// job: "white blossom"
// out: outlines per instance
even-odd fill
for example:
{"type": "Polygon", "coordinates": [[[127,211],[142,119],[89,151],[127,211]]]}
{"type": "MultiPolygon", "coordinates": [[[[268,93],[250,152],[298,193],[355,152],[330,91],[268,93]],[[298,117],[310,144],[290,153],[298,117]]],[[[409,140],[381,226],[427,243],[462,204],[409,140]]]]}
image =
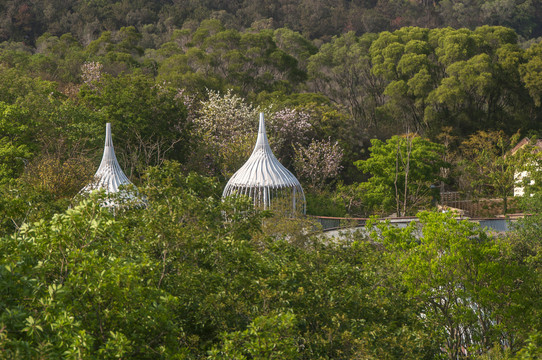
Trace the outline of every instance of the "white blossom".
{"type": "Polygon", "coordinates": [[[295,155],[294,164],[299,176],[309,181],[312,187],[322,187],[327,180],[336,177],[342,168],[341,163],[343,156],[343,151],[337,142],[333,143],[329,140],[313,140],[308,147],[299,147],[295,148],[295,155]]]}
{"type": "Polygon", "coordinates": [[[104,65],[99,62],[85,62],[81,67],[81,76],[83,83],[87,85],[92,88],[96,88],[96,83],[100,81],[102,76],[102,70],[104,65]]]}

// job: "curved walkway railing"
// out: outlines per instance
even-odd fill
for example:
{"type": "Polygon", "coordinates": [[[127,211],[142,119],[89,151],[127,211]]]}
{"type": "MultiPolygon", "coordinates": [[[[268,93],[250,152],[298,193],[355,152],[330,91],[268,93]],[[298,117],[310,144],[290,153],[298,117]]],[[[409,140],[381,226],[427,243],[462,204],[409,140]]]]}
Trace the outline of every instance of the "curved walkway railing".
{"type": "MultiPolygon", "coordinates": [[[[351,228],[363,228],[369,219],[365,218],[328,217],[324,216],[310,216],[314,219],[321,225],[324,232],[351,228]]],[[[504,232],[510,230],[510,222],[514,222],[519,218],[523,217],[523,214],[511,214],[506,217],[498,218],[471,218],[461,217],[457,219],[467,220],[479,224],[482,228],[486,228],[498,232],[504,232]]],[[[387,221],[400,227],[405,227],[413,221],[418,222],[418,217],[395,217],[393,218],[383,218],[382,221],[387,221]]]]}

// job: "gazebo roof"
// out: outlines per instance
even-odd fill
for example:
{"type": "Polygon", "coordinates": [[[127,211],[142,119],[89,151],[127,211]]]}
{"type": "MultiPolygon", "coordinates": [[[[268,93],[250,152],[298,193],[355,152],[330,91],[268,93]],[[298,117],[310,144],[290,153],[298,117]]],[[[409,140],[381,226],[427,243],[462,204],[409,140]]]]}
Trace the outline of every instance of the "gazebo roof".
{"type": "Polygon", "coordinates": [[[269,145],[265,127],[264,114],[260,112],[259,128],[258,135],[255,147],[251,155],[245,164],[231,177],[226,187],[231,186],[256,187],[271,187],[275,188],[300,186],[300,184],[296,177],[287,169],[282,165],[274,155],[269,145]]]}
{"type": "Polygon", "coordinates": [[[111,123],[106,123],[106,133],[104,151],[100,166],[94,176],[94,181],[93,181],[81,190],[81,192],[89,192],[100,189],[104,189],[106,193],[115,193],[119,191],[119,186],[132,184],[122,170],[117,160],[113,145],[111,133],[111,123]]]}
{"type": "Polygon", "coordinates": [[[296,205],[296,196],[300,196],[304,212],[304,194],[301,185],[295,176],[287,169],[282,165],[274,155],[269,145],[265,127],[264,114],[260,113],[258,136],[255,147],[251,155],[245,164],[231,177],[226,186],[223,193],[223,197],[237,193],[247,195],[254,198],[254,203],[263,205],[265,208],[269,207],[272,197],[276,196],[276,190],[285,189],[292,189],[294,209],[296,205]]]}

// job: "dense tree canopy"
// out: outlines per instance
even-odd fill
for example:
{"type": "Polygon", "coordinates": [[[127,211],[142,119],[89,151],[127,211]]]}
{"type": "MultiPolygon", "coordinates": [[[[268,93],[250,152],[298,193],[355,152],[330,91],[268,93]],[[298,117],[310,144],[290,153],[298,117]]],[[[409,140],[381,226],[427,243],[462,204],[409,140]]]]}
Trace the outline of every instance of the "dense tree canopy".
{"type": "Polygon", "coordinates": [[[469,222],[455,220],[450,214],[420,213],[420,223],[401,229],[382,223],[373,223],[373,230],[329,241],[303,230],[298,240],[267,232],[274,218],[253,208],[247,199],[219,200],[220,186],[215,180],[191,173],[183,176],[179,163],[166,162],[160,167],[150,168],[140,189],[147,195],[148,206],[112,213],[100,205],[99,193],[46,220],[24,225],[14,234],[0,238],[0,348],[5,358],[206,358],[312,359],[317,358],[384,358],[420,359],[473,357],[491,352],[495,354],[534,353],[536,334],[540,330],[539,277],[531,274],[539,268],[538,243],[527,236],[538,229],[526,221],[511,238],[493,237],[469,222]]]}
{"type": "Polygon", "coordinates": [[[485,24],[510,27],[525,38],[542,36],[540,3],[534,0],[521,1],[517,0],[463,0],[413,1],[407,2],[366,0],[362,1],[290,0],[277,3],[263,0],[253,1],[207,1],[203,0],[184,2],[169,0],[152,1],[130,0],[119,1],[105,0],[32,1],[6,0],[0,6],[0,41],[12,39],[32,44],[45,32],[58,36],[70,32],[86,45],[105,30],[112,31],[129,26],[136,27],[145,43],[156,45],[166,41],[175,28],[189,27],[194,23],[210,18],[219,20],[229,27],[239,30],[250,28],[277,28],[286,27],[303,34],[310,39],[328,39],[332,36],[351,31],[361,34],[370,32],[374,33],[386,30],[394,30],[404,26],[474,28],[485,24]]]}
{"type": "MultiPolygon", "coordinates": [[[[181,161],[186,169],[225,178],[232,174],[250,153],[255,120],[247,112],[241,122],[227,120],[240,110],[220,103],[232,99],[268,114],[271,144],[277,156],[284,164],[298,173],[307,184],[355,186],[368,178],[354,167],[352,162],[367,159],[371,138],[385,139],[413,131],[437,143],[443,130],[449,133],[448,151],[455,151],[461,142],[479,131],[503,131],[506,136],[514,134],[533,136],[541,130],[540,94],[538,88],[540,45],[534,40],[523,48],[514,29],[497,26],[486,26],[470,29],[404,27],[392,32],[358,35],[353,31],[332,37],[322,45],[291,29],[257,26],[244,30],[229,26],[224,18],[203,20],[173,31],[161,44],[151,44],[138,27],[128,26],[102,32],[86,44],[71,34],[54,35],[46,32],[32,45],[8,40],[0,46],[0,93],[2,97],[2,182],[8,184],[25,173],[37,173],[36,164],[50,163],[60,167],[71,157],[83,163],[99,158],[100,136],[104,122],[112,122],[120,161],[127,174],[139,177],[148,166],[157,165],[168,159],[181,161]],[[316,144],[327,144],[330,154],[340,161],[327,176],[322,161],[325,148],[316,144]],[[331,143],[338,149],[331,151],[331,143]]],[[[455,188],[468,193],[474,189],[453,178],[455,188]]],[[[356,211],[360,215],[369,215],[373,206],[367,203],[356,211]]],[[[502,197],[502,191],[489,187],[485,195],[502,197]]],[[[331,197],[326,197],[330,209],[334,207],[331,197]]]]}
{"type": "Polygon", "coordinates": [[[371,174],[370,180],[360,185],[368,206],[373,207],[375,211],[383,211],[384,213],[395,210],[397,216],[410,215],[418,209],[428,206],[431,202],[431,197],[436,195],[432,190],[432,186],[441,181],[440,175],[441,169],[450,166],[443,161],[444,150],[443,146],[432,142],[415,134],[407,134],[401,137],[395,135],[384,143],[376,139],[372,141],[372,145],[369,149],[370,157],[366,160],[360,160],[355,163],[363,172],[371,174]]]}

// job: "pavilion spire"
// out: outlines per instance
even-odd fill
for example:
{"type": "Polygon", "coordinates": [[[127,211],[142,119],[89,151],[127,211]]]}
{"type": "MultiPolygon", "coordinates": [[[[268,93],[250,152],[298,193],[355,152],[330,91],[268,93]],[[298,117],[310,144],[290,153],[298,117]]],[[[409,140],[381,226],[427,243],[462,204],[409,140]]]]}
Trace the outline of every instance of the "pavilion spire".
{"type": "Polygon", "coordinates": [[[298,211],[305,212],[305,198],[303,190],[299,182],[295,176],[279,162],[271,150],[266,133],[265,125],[264,114],[260,113],[258,136],[256,142],[253,152],[245,164],[231,177],[226,186],[223,193],[223,197],[229,196],[235,194],[246,195],[252,198],[255,206],[260,206],[266,209],[270,207],[273,201],[279,198],[291,197],[292,204],[294,211],[298,211]]]}
{"type": "MultiPolygon", "coordinates": [[[[102,159],[99,167],[94,176],[94,180],[82,189],[80,193],[89,193],[95,190],[104,189],[106,194],[112,194],[120,192],[120,186],[132,185],[131,182],[124,173],[121,168],[116,157],[113,144],[111,130],[111,123],[106,123],[106,132],[104,148],[102,159]]],[[[132,200],[136,198],[135,194],[124,194],[124,198],[132,200]]],[[[111,201],[106,201],[103,206],[116,206],[117,204],[111,201]]]]}

